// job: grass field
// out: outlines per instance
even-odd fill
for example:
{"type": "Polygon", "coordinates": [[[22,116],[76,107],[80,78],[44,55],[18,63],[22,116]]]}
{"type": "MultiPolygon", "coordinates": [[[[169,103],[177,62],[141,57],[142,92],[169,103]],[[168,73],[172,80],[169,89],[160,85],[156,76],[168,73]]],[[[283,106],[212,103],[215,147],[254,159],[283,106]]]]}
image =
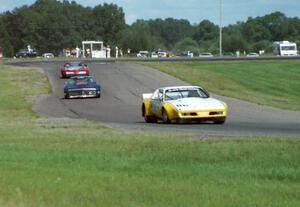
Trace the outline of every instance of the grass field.
{"type": "Polygon", "coordinates": [[[185,81],[191,84],[199,85],[205,88],[209,91],[217,94],[240,99],[264,105],[272,106],[284,109],[295,110],[300,111],[300,60],[286,61],[281,61],[236,61],[192,62],[173,62],[144,63],[146,65],[162,71],[185,81]]]}
{"type": "Polygon", "coordinates": [[[131,132],[108,129],[94,122],[64,118],[42,118],[33,113],[26,97],[30,95],[48,94],[51,90],[43,73],[31,70],[8,68],[0,64],[0,202],[0,206],[16,207],[41,206],[73,206],[97,206],[138,207],[145,206],[157,207],[192,206],[228,207],[237,206],[250,207],[254,206],[291,207],[299,206],[300,200],[300,140],[296,139],[276,138],[278,139],[263,138],[217,139],[203,140],[192,134],[176,134],[169,132],[152,134],[144,131],[131,132]]]}

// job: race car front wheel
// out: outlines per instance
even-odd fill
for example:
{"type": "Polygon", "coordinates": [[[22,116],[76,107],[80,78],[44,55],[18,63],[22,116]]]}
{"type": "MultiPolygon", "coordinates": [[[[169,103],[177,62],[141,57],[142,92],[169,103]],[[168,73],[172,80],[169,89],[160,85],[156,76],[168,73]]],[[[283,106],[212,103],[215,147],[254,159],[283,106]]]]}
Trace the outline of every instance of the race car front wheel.
{"type": "Polygon", "coordinates": [[[162,115],[162,119],[163,123],[168,124],[166,123],[170,123],[170,120],[166,111],[167,110],[163,110],[162,115]]]}
{"type": "Polygon", "coordinates": [[[65,94],[65,99],[69,99],[70,97],[68,93],[65,94]]]}
{"type": "Polygon", "coordinates": [[[223,118],[218,118],[214,120],[215,125],[216,124],[220,124],[220,125],[225,123],[226,119],[225,117],[221,117],[223,118]]]}

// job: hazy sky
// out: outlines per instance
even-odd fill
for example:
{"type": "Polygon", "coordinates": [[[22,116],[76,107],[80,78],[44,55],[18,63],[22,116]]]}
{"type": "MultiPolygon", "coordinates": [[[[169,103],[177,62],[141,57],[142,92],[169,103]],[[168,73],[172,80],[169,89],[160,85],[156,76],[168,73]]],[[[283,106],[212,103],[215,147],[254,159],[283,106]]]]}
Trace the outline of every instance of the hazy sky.
{"type": "MultiPolygon", "coordinates": [[[[207,19],[219,25],[220,0],[76,0],[77,3],[86,6],[94,7],[96,5],[105,3],[114,3],[123,8],[125,15],[126,23],[129,24],[133,23],[137,19],[144,19],[146,20],[151,19],[172,17],[178,19],[186,19],[193,23],[198,23],[205,19],[207,19]]],[[[245,21],[250,16],[254,17],[261,16],[277,11],[279,11],[285,14],[289,17],[300,17],[300,0],[222,0],[223,21],[223,25],[234,24],[238,21],[245,21]]],[[[16,7],[33,4],[36,0],[0,0],[0,12],[12,10],[16,7]]]]}

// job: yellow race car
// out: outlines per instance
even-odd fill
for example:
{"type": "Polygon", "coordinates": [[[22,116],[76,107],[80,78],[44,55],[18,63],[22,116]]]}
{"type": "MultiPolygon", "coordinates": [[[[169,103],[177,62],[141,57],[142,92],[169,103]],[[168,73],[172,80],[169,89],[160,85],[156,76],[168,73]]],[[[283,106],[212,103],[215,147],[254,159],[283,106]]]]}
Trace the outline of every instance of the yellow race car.
{"type": "Polygon", "coordinates": [[[211,121],[217,124],[224,124],[227,116],[228,109],[227,104],[214,98],[211,98],[208,92],[202,88],[197,86],[174,86],[172,87],[165,87],[157,89],[154,93],[147,93],[143,94],[142,115],[147,123],[153,123],[161,120],[165,123],[177,122],[178,123],[186,121],[211,121]]]}

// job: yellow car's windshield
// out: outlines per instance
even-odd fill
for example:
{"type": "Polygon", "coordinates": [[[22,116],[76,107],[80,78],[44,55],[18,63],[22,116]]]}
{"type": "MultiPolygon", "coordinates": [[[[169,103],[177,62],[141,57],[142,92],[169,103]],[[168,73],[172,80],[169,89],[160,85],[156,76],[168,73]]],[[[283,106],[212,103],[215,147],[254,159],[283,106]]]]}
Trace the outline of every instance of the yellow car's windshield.
{"type": "Polygon", "coordinates": [[[208,93],[204,91],[199,88],[193,88],[189,89],[190,88],[186,89],[174,89],[166,90],[165,93],[165,100],[175,100],[185,98],[207,98],[209,97],[208,93]]]}

